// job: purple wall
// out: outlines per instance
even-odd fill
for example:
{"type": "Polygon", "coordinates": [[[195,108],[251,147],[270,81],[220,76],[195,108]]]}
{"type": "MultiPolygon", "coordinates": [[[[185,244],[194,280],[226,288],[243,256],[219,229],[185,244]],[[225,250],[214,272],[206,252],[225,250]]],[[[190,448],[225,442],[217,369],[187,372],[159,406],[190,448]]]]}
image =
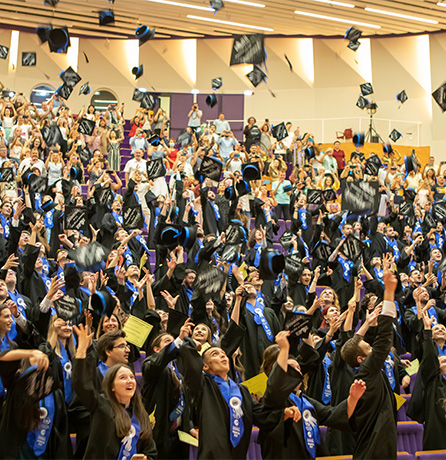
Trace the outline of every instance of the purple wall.
{"type": "MultiPolygon", "coordinates": [[[[205,101],[208,94],[199,94],[197,97],[197,102],[201,111],[203,112],[202,122],[205,123],[207,119],[212,120],[217,118],[219,113],[223,112],[228,120],[244,120],[244,95],[235,95],[217,94],[217,104],[212,108],[208,107],[205,101]]],[[[188,119],[187,115],[192,107],[193,101],[193,95],[185,93],[174,93],[170,94],[171,136],[176,139],[181,132],[186,128],[188,119]]],[[[237,139],[242,140],[243,122],[232,122],[231,127],[234,134],[237,139]]]]}

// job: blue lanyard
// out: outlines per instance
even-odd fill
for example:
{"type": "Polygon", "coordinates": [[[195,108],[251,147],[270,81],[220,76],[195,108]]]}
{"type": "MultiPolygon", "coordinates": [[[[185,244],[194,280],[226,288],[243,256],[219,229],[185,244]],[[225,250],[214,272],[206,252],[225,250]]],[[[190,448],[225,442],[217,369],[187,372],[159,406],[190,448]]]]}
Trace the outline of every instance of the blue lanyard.
{"type": "MultiPolygon", "coordinates": [[[[180,396],[179,400],[177,404],[169,416],[169,421],[173,421],[177,419],[181,416],[184,411],[185,406],[183,393],[181,390],[181,386],[180,388],[180,396]]],[[[173,361],[167,365],[171,368],[177,377],[181,385],[182,379],[182,378],[178,371],[174,362],[173,361]]]]}
{"type": "Polygon", "coordinates": [[[345,280],[349,283],[351,279],[352,270],[353,266],[353,262],[351,262],[351,261],[338,256],[338,260],[341,265],[343,272],[343,276],[345,280]]]}
{"type": "Polygon", "coordinates": [[[101,361],[99,361],[98,364],[98,368],[101,373],[104,378],[109,368],[106,364],[101,361]]]}
{"type": "Polygon", "coordinates": [[[305,231],[307,228],[307,212],[305,208],[300,208],[298,209],[299,217],[300,221],[302,225],[302,227],[305,231]]]}
{"type": "Polygon", "coordinates": [[[323,362],[323,366],[325,374],[324,377],[324,384],[322,396],[322,402],[327,405],[331,403],[332,394],[330,382],[330,377],[328,369],[332,361],[328,356],[329,355],[325,355],[323,362]]]}

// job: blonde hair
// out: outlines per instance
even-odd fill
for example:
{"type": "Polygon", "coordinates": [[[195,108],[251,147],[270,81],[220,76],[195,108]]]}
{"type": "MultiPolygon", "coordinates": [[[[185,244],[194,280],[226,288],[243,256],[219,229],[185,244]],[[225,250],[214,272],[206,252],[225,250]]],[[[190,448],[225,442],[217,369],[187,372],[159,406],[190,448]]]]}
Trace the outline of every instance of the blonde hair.
{"type": "MultiPolygon", "coordinates": [[[[48,341],[50,340],[52,336],[55,331],[54,325],[55,321],[60,318],[56,315],[53,315],[50,320],[49,325],[47,337],[48,341]]],[[[73,334],[71,334],[71,335],[67,340],[67,344],[69,353],[74,357],[76,353],[76,349],[74,341],[73,334]]],[[[54,349],[55,354],[60,358],[62,358],[61,348],[61,344],[59,340],[58,339],[54,349]]]]}

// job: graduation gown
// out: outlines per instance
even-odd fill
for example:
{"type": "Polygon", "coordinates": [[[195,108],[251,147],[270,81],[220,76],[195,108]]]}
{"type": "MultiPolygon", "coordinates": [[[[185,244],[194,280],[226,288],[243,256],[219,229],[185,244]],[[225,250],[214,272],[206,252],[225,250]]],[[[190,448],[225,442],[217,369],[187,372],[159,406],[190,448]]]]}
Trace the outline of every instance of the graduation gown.
{"type": "Polygon", "coordinates": [[[378,329],[371,354],[360,364],[359,368],[355,374],[355,378],[364,380],[367,387],[366,391],[359,401],[350,422],[356,438],[356,447],[353,455],[353,459],[393,459],[397,458],[396,405],[395,398],[386,375],[382,370],[392,344],[393,334],[392,317],[380,315],[378,322],[378,329]]]}
{"type": "MultiPolygon", "coordinates": [[[[305,459],[313,459],[312,455],[308,451],[306,447],[302,417],[297,423],[290,419],[284,422],[283,417],[278,417],[277,423],[272,431],[260,430],[258,440],[261,445],[263,459],[288,459],[292,458],[305,459]]],[[[284,409],[296,405],[289,397],[290,394],[302,380],[302,376],[293,368],[289,368],[287,373],[276,363],[268,379],[267,389],[262,402],[266,408],[284,409]]],[[[340,429],[349,430],[346,400],[336,407],[326,406],[309,397],[305,396],[315,409],[312,413],[319,425],[333,426],[340,429]]],[[[321,438],[321,443],[316,446],[316,456],[322,456],[328,454],[321,438]]]]}
{"type": "MultiPolygon", "coordinates": [[[[203,231],[205,235],[212,234],[218,235],[219,232],[222,231],[222,226],[223,222],[221,216],[218,221],[215,212],[207,197],[208,188],[206,187],[200,190],[200,197],[202,208],[203,221],[202,225],[203,227],[203,231]]],[[[219,206],[214,203],[217,207],[219,206]]]]}
{"type": "MultiPolygon", "coordinates": [[[[91,428],[90,435],[84,459],[102,459],[117,460],[122,444],[122,438],[118,437],[116,433],[115,423],[113,410],[106,396],[98,392],[93,377],[96,371],[96,360],[90,356],[83,359],[75,359],[73,363],[73,375],[72,380],[73,388],[80,400],[91,414],[91,428]]],[[[139,439],[137,443],[137,452],[146,455],[148,460],[156,458],[157,454],[155,443],[152,437],[148,439],[139,439]]]]}

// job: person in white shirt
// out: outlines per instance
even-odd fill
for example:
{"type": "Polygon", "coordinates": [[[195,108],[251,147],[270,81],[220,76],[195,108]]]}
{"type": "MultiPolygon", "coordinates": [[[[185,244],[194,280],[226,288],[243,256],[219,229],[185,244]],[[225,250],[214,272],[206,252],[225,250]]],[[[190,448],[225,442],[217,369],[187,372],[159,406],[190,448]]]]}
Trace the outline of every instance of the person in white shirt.
{"type": "Polygon", "coordinates": [[[143,151],[140,149],[136,149],[134,153],[134,158],[127,162],[124,169],[126,185],[128,184],[129,179],[133,174],[133,173],[137,168],[141,174],[146,173],[147,169],[147,161],[143,157],[143,151]]]}
{"type": "Polygon", "coordinates": [[[19,168],[19,172],[22,173],[28,169],[37,168],[42,176],[47,176],[47,171],[45,165],[43,161],[39,159],[39,153],[37,148],[33,148],[29,157],[24,159],[20,164],[19,168]]]}
{"type": "Polygon", "coordinates": [[[148,143],[144,133],[142,129],[138,128],[135,132],[135,136],[131,137],[130,140],[130,145],[132,149],[132,153],[134,156],[135,150],[140,149],[144,151],[147,149],[148,143]]]}
{"type": "Polygon", "coordinates": [[[225,119],[225,115],[222,113],[220,113],[218,118],[214,122],[216,128],[216,132],[219,136],[223,131],[230,131],[230,126],[229,122],[225,119]]]}

